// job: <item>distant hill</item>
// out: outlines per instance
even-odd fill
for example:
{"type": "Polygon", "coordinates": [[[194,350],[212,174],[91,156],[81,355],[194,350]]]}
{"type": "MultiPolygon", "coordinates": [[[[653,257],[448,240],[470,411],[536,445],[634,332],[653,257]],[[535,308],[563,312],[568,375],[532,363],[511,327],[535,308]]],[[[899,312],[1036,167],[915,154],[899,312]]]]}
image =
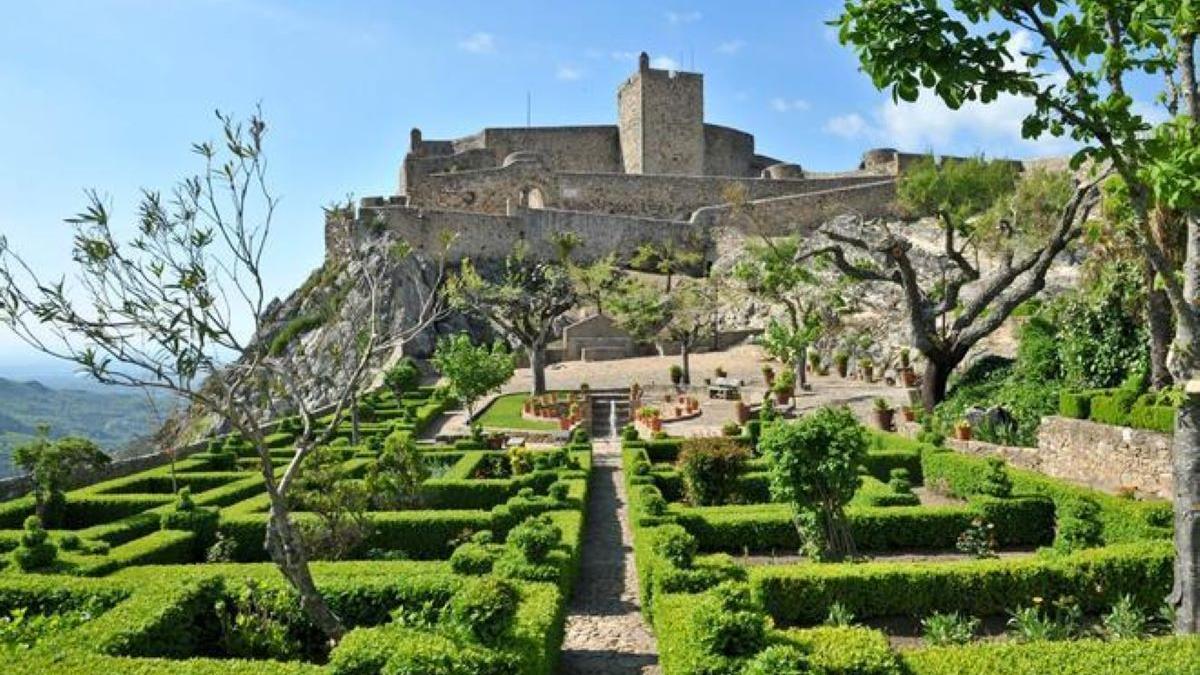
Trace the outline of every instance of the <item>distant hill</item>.
{"type": "Polygon", "coordinates": [[[75,435],[91,438],[112,456],[118,457],[131,452],[131,445],[153,433],[171,409],[164,398],[157,398],[157,413],[143,394],[119,389],[54,389],[35,381],[23,382],[0,378],[0,477],[17,473],[9,461],[12,449],[34,437],[38,424],[50,424],[52,437],[75,435]]]}

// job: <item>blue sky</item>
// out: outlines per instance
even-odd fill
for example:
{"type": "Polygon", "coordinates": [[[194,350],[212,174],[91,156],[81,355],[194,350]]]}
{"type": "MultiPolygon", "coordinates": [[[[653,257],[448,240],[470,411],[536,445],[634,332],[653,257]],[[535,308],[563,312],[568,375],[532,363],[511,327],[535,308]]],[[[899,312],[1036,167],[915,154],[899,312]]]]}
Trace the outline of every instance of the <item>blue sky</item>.
{"type": "MultiPolygon", "coordinates": [[[[282,200],[268,266],[270,288],[280,295],[295,287],[322,259],[321,206],[344,197],[393,194],[410,127],[418,126],[428,138],[462,136],[485,126],[523,125],[529,91],[534,124],[614,123],[615,88],[634,68],[637,51],[647,50],[658,64],[697,70],[706,74],[706,120],[752,131],[759,151],[819,170],[852,169],[864,149],[882,145],[947,153],[1034,156],[1063,150],[1053,144],[1034,145],[1019,139],[1020,102],[953,113],[930,101],[899,108],[871,86],[825,24],[842,4],[836,0],[743,3],[551,2],[285,2],[281,0],[43,0],[0,5],[0,231],[44,273],[66,272],[70,233],[62,221],[82,207],[85,187],[110,195],[117,220],[128,224],[139,187],[164,188],[198,167],[188,145],[215,136],[214,108],[244,114],[260,101],[271,129],[268,139],[272,181],[282,200]]],[[[33,362],[31,354],[0,329],[0,376],[33,362]]]]}

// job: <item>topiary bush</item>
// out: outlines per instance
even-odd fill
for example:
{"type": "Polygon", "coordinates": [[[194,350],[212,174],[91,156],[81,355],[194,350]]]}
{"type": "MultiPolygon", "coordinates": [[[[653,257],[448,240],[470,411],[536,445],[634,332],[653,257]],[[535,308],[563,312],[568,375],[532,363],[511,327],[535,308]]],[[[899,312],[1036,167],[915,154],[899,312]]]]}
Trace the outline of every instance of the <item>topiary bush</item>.
{"type": "Polygon", "coordinates": [[[1000,498],[1010,497],[1012,493],[1012,483],[1007,471],[1004,459],[994,458],[987,458],[986,469],[978,490],[979,494],[1000,498]]]}
{"type": "Polygon", "coordinates": [[[750,456],[749,450],[733,438],[693,438],[683,442],[677,465],[683,480],[685,493],[689,502],[696,506],[717,505],[727,503],[735,496],[738,481],[750,456]]]}
{"type": "Polygon", "coordinates": [[[497,556],[493,548],[485,544],[468,542],[457,547],[452,553],[449,561],[452,570],[456,573],[466,575],[484,575],[490,573],[494,566],[497,556]]]}
{"type": "Polygon", "coordinates": [[[1084,495],[1061,500],[1056,507],[1056,534],[1054,544],[1055,549],[1064,552],[1073,552],[1081,549],[1097,547],[1103,545],[1103,528],[1100,518],[1100,506],[1095,500],[1084,495]]]}
{"type": "Polygon", "coordinates": [[[763,650],[747,663],[742,675],[807,675],[813,671],[810,666],[809,655],[795,646],[787,645],[772,645],[763,650]]]}
{"type": "Polygon", "coordinates": [[[24,530],[21,535],[18,546],[11,553],[11,560],[20,570],[28,572],[48,568],[54,563],[57,557],[57,547],[48,540],[48,533],[43,529],[41,519],[36,516],[29,516],[24,523],[24,530]]]}
{"type": "Polygon", "coordinates": [[[656,517],[664,515],[668,509],[668,505],[660,490],[656,487],[651,485],[645,485],[640,487],[639,496],[642,509],[647,515],[656,517]]]}
{"type": "Polygon", "coordinates": [[[195,533],[196,537],[193,541],[195,560],[203,560],[207,550],[216,542],[218,526],[220,517],[218,508],[197,507],[192,499],[190,488],[185,486],[179,490],[174,507],[160,514],[160,530],[170,530],[189,531],[195,533]]]}
{"type": "Polygon", "coordinates": [[[708,653],[731,657],[749,656],[762,650],[766,642],[766,635],[769,623],[765,613],[750,609],[730,609],[720,602],[701,602],[696,608],[693,616],[698,644],[708,653]]]}
{"type": "Polygon", "coordinates": [[[545,514],[529,518],[512,529],[507,536],[507,543],[521,553],[527,562],[536,563],[544,562],[549,554],[560,542],[562,535],[562,530],[545,514]]]}
{"type": "Polygon", "coordinates": [[[660,528],[657,532],[654,542],[653,549],[655,553],[676,567],[683,569],[691,569],[698,548],[697,539],[683,527],[677,524],[670,524],[660,528]]]}
{"type": "Polygon", "coordinates": [[[520,599],[517,590],[509,581],[493,578],[485,578],[476,583],[467,585],[454,594],[444,610],[445,620],[471,638],[484,644],[493,645],[500,643],[510,631],[520,599]]]}

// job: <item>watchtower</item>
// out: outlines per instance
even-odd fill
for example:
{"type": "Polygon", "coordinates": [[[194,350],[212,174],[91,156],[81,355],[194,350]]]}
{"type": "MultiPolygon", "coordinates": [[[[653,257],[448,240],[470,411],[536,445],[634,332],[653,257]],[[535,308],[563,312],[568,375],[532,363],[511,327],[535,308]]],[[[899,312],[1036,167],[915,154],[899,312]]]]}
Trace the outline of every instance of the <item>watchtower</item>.
{"type": "Polygon", "coordinates": [[[703,175],[704,169],[703,76],[699,74],[651,68],[648,55],[644,52],[639,55],[639,69],[618,88],[618,125],[623,164],[626,173],[649,174],[703,175]]]}

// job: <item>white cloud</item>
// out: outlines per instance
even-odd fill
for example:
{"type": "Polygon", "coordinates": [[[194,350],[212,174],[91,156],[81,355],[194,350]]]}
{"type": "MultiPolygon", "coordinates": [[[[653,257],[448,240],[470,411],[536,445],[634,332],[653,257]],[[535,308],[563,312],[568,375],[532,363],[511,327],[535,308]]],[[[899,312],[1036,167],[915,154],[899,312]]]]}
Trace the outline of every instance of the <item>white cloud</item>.
{"type": "Polygon", "coordinates": [[[809,110],[811,106],[809,102],[803,99],[788,99],[781,97],[771,99],[770,104],[771,108],[777,112],[786,113],[786,112],[803,111],[809,110]]]}
{"type": "Polygon", "coordinates": [[[702,17],[701,12],[693,10],[691,11],[670,11],[666,12],[666,17],[669,23],[676,25],[698,22],[702,17]]]}
{"type": "Polygon", "coordinates": [[[494,53],[496,48],[494,35],[486,32],[475,32],[466,38],[458,42],[458,47],[470,53],[483,54],[494,53]]]}
{"type": "Polygon", "coordinates": [[[677,71],[681,69],[680,63],[671,57],[663,56],[651,58],[650,64],[651,68],[664,70],[677,71]]]}
{"type": "Polygon", "coordinates": [[[861,115],[855,113],[848,114],[834,117],[828,120],[824,126],[824,130],[829,133],[849,139],[856,139],[872,131],[869,124],[861,115]]]}
{"type": "Polygon", "coordinates": [[[612,51],[610,54],[611,58],[616,61],[636,61],[639,55],[639,52],[629,51],[612,51]]]}
{"type": "Polygon", "coordinates": [[[557,79],[565,81],[573,81],[581,79],[583,76],[583,71],[580,69],[573,66],[564,64],[565,65],[559,65],[556,72],[557,79]]]}
{"type": "Polygon", "coordinates": [[[716,52],[727,55],[732,55],[738,53],[747,43],[743,40],[739,39],[734,39],[719,44],[716,49],[716,52]]]}

